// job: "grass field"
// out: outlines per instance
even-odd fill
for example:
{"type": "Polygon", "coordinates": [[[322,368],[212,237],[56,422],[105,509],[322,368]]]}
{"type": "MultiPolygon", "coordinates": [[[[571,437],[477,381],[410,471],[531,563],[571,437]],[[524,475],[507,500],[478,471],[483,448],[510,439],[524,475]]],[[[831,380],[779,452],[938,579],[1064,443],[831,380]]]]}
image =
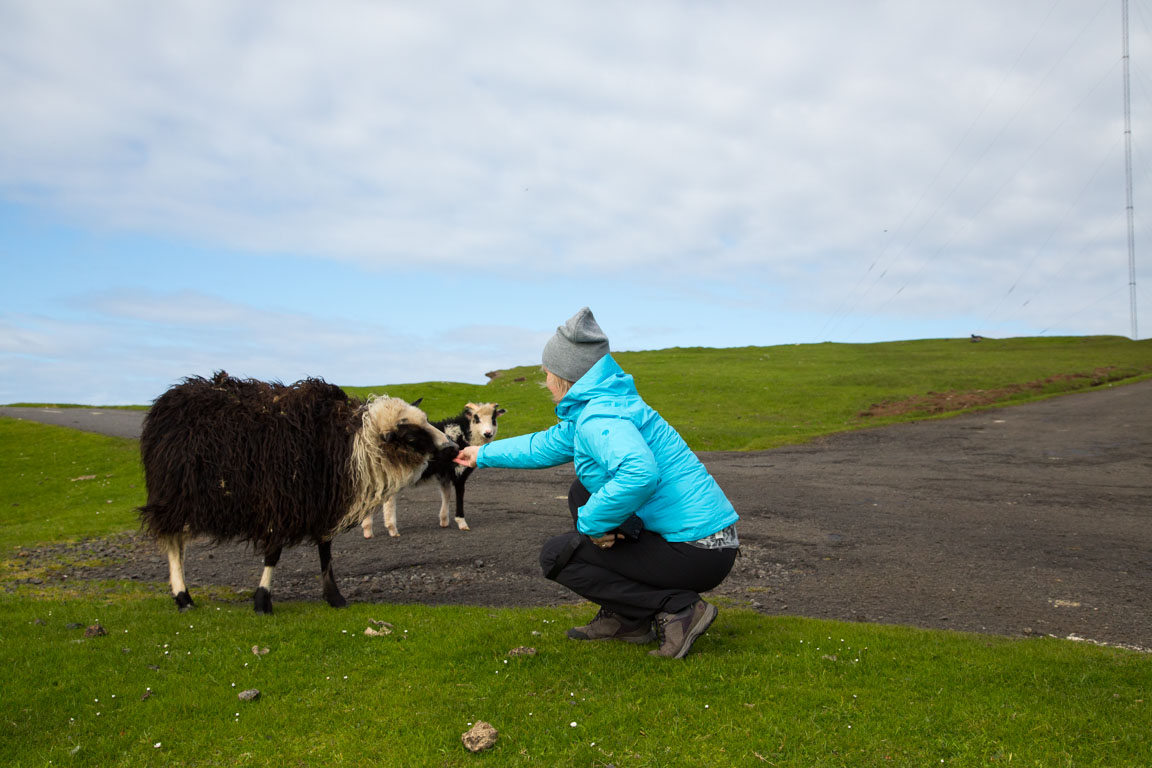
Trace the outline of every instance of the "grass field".
{"type": "MultiPolygon", "coordinates": [[[[757,450],[802,442],[824,434],[918,418],[931,418],[985,405],[1018,403],[1107,383],[1152,377],[1152,340],[1135,342],[1119,337],[1063,337],[992,340],[929,340],[860,345],[828,344],[718,349],[695,348],[614,354],[621,366],[634,376],[641,395],[682,433],[694,450],[757,450]]],[[[467,401],[497,401],[509,411],[500,421],[501,437],[544,429],[556,422],[538,365],[507,370],[486,385],[431,383],[393,386],[345,387],[355,394],[384,393],[408,399],[424,398],[422,406],[433,418],[457,413],[467,401]]]]}
{"type": "Polygon", "coordinates": [[[941,766],[1140,766],[1152,759],[1148,698],[1152,685],[1152,665],[1144,655],[1053,640],[1017,640],[899,628],[760,616],[728,608],[683,663],[653,658],[632,645],[574,643],[563,636],[564,628],[587,617],[588,610],[443,608],[356,604],[340,612],[318,603],[281,603],[273,617],[256,617],[248,604],[203,602],[197,611],[178,615],[169,598],[111,585],[76,598],[8,597],[0,619],[0,658],[7,671],[0,709],[0,764],[7,766],[84,765],[96,766],[233,765],[304,766],[529,766],[941,766]],[[492,752],[472,756],[459,738],[478,719],[492,723],[501,735],[492,752]],[[373,619],[392,623],[392,635],[371,638],[362,634],[373,619]],[[109,634],[85,639],[83,627],[99,622],[109,634]],[[238,693],[251,688],[262,692],[254,702],[240,702],[238,693]],[[535,656],[509,656],[518,647],[533,647],[535,656]]]}
{"type": "MultiPolygon", "coordinates": [[[[7,672],[0,693],[0,766],[62,766],[461,766],[472,765],[621,766],[1147,766],[1152,765],[1152,657],[1053,639],[1020,639],[764,616],[723,604],[719,620],[682,663],[650,658],[642,649],[621,644],[578,644],[564,638],[564,629],[589,617],[588,608],[500,609],[355,604],[342,611],[317,603],[280,602],[273,617],[254,615],[248,595],[202,593],[197,610],[178,615],[163,583],[62,581],[22,567],[19,550],[39,543],[131,530],[144,493],[135,442],[0,418],[0,660],[7,672]],[[464,750],[459,736],[481,718],[501,732],[495,749],[475,755],[464,750]],[[392,623],[393,633],[379,638],[363,634],[374,619],[392,623]],[[242,703],[237,693],[259,688],[259,700],[242,703]],[[108,634],[86,638],[84,628],[99,623],[108,634]],[[509,656],[520,646],[534,647],[535,655],[509,656]]],[[[1111,338],[781,347],[738,350],[673,350],[618,355],[644,395],[700,449],[765,447],[886,421],[935,416],[933,409],[982,391],[1009,403],[1152,374],[1152,345],[1111,338]]],[[[486,386],[431,384],[368,388],[404,397],[423,397],[432,416],[455,412],[466,400],[495,400],[509,408],[502,436],[547,426],[552,411],[535,367],[509,371],[486,386]]]]}

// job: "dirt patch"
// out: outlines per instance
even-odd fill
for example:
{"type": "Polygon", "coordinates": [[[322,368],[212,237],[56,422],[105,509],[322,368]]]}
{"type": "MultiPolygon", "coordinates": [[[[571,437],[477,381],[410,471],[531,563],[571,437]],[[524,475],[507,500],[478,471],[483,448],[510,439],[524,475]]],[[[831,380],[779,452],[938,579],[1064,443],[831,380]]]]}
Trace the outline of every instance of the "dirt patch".
{"type": "MultiPolygon", "coordinates": [[[[729,579],[713,595],[766,613],[964,630],[1007,635],[1072,635],[1103,642],[1152,648],[1152,471],[1152,380],[1013,407],[837,435],[806,445],[752,453],[708,453],[701,456],[740,512],[741,555],[729,579]]],[[[576,602],[572,594],[541,576],[537,560],[541,543],[570,525],[563,496],[572,478],[571,466],[535,471],[481,470],[468,483],[469,532],[437,527],[438,491],[428,487],[406,491],[399,500],[400,538],[363,539],[358,529],[341,535],[334,543],[334,565],[341,588],[351,601],[530,606],[576,602]]],[[[5,584],[9,591],[34,580],[117,579],[151,582],[158,594],[166,594],[167,565],[152,543],[137,533],[71,545],[24,549],[13,553],[23,577],[5,584]]],[[[244,546],[195,543],[189,548],[187,572],[192,594],[202,607],[220,599],[248,601],[260,577],[260,558],[244,546]]],[[[284,552],[273,589],[276,600],[320,600],[316,549],[303,546],[284,552]]]]}

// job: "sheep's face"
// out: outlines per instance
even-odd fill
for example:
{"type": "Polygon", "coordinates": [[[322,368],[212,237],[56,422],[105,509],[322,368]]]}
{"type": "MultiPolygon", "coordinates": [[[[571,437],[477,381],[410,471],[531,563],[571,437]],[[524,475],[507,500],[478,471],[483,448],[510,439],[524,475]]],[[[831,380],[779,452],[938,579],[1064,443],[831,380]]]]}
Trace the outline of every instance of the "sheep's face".
{"type": "Polygon", "coordinates": [[[469,432],[470,438],[469,444],[476,446],[488,444],[495,437],[497,430],[497,418],[506,412],[504,408],[499,408],[497,403],[486,403],[480,404],[468,403],[465,408],[465,415],[470,421],[470,428],[469,432]]]}
{"type": "Polygon", "coordinates": [[[381,454],[398,469],[406,469],[421,472],[430,460],[441,457],[451,459],[458,453],[457,446],[442,432],[430,424],[425,413],[416,407],[396,398],[377,398],[370,403],[365,419],[365,425],[372,430],[381,454]]]}

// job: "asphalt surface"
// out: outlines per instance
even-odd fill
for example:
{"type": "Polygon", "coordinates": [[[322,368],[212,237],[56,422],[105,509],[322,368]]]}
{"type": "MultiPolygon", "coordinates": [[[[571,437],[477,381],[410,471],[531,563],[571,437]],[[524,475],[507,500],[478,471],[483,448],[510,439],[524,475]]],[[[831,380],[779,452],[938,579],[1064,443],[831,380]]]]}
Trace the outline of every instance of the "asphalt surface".
{"type": "Polygon", "coordinates": [[[0,406],[0,416],[27,420],[71,428],[83,431],[129,438],[139,438],[146,410],[83,408],[23,407],[0,406]]]}

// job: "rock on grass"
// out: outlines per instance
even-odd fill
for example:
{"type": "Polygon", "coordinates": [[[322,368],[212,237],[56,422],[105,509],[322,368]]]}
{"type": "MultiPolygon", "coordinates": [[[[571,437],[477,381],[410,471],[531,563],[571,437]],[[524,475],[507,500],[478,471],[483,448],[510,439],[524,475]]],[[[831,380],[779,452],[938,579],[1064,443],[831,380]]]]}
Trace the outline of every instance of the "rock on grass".
{"type": "Polygon", "coordinates": [[[468,750],[475,753],[488,749],[494,746],[498,738],[498,732],[491,724],[479,720],[471,729],[462,735],[462,742],[468,750]]]}

